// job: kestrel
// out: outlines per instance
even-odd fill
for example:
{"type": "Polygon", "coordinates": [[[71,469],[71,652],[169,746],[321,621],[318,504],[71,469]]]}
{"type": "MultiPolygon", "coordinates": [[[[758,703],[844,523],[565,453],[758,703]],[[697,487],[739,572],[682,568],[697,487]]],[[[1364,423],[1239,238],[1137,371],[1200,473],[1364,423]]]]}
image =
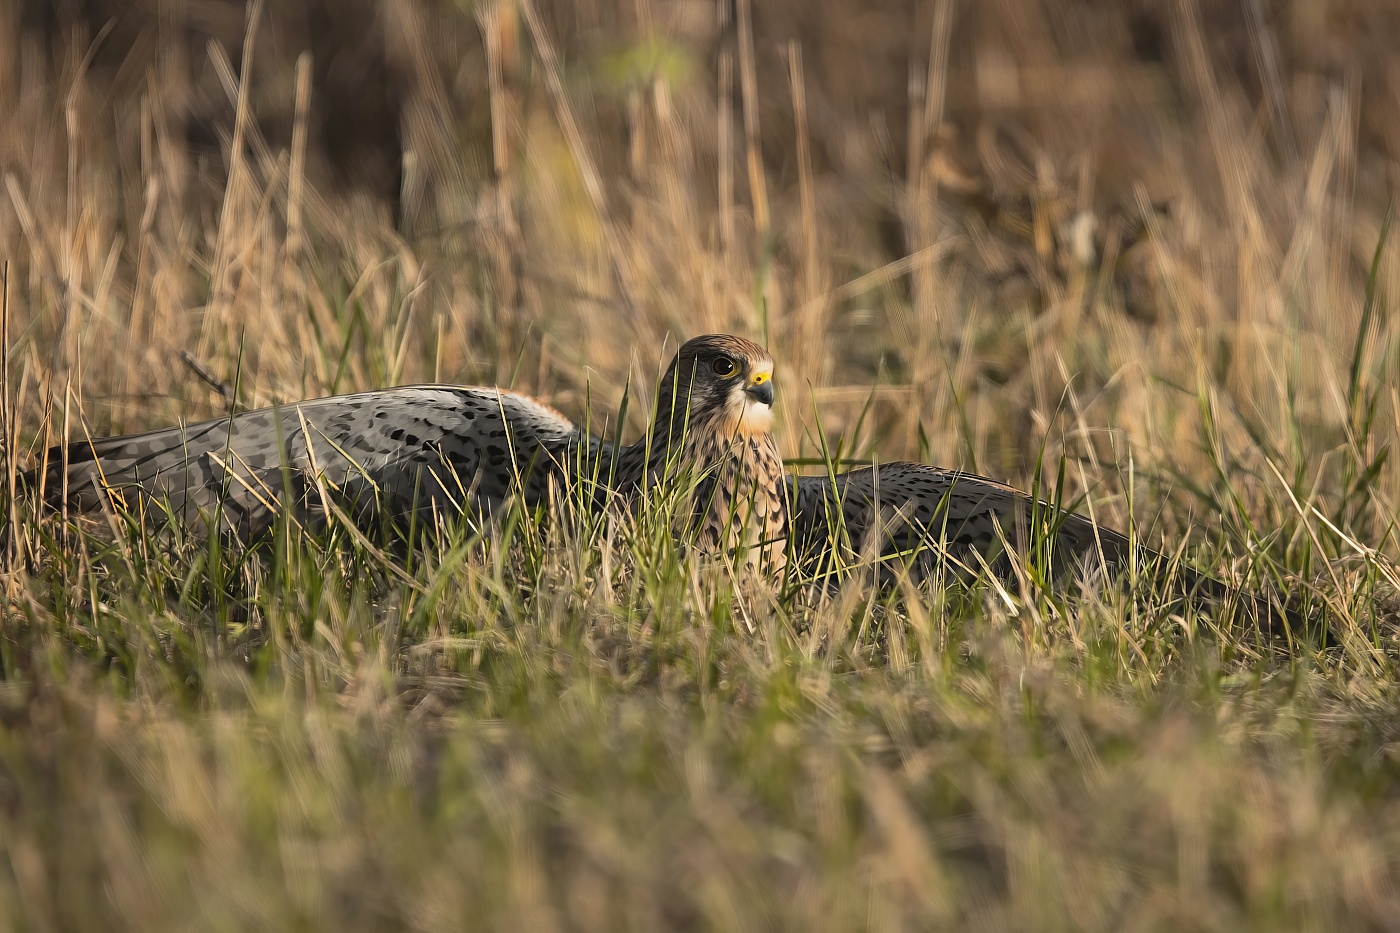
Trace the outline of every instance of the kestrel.
{"type": "Polygon", "coordinates": [[[761,346],[736,336],[710,335],[684,343],[660,383],[652,429],[634,445],[618,447],[585,434],[559,412],[527,396],[491,387],[409,386],[313,400],[127,436],[78,441],[48,452],[42,483],[47,503],[87,512],[98,510],[112,497],[157,517],[169,511],[191,527],[223,526],[248,541],[267,531],[287,501],[314,509],[323,498],[362,520],[471,513],[489,516],[517,495],[528,507],[546,503],[551,485],[582,479],[632,498],[657,484],[688,483],[697,544],[705,550],[737,552],[775,572],[785,564],[788,514],[782,461],[770,429],[773,419],[772,359],[761,346]]]}
{"type": "MultiPolygon", "coordinates": [[[[1127,567],[1135,548],[1126,536],[985,477],[903,461],[833,475],[787,475],[773,435],[773,360],[762,346],[740,337],[708,334],[682,345],[660,383],[651,430],[633,445],[619,446],[588,435],[554,409],[520,394],[492,387],[404,386],[308,401],[128,436],[78,441],[50,451],[42,480],[46,501],[86,511],[99,510],[110,495],[203,528],[218,522],[248,540],[267,530],[287,502],[315,511],[318,503],[333,503],[358,520],[494,512],[515,497],[529,507],[548,503],[551,487],[590,481],[603,494],[631,499],[680,484],[690,504],[683,510],[700,551],[729,555],[776,577],[792,561],[808,573],[824,573],[875,555],[887,580],[907,572],[917,581],[953,567],[997,566],[1007,549],[1043,548],[1058,571],[1091,565],[1111,570],[1127,567]]],[[[1182,569],[1176,583],[1216,599],[1239,595],[1211,577],[1182,569]]],[[[1279,613],[1265,601],[1243,595],[1265,622],[1279,613]]],[[[1141,562],[1150,565],[1159,555],[1136,544],[1141,562]]]]}

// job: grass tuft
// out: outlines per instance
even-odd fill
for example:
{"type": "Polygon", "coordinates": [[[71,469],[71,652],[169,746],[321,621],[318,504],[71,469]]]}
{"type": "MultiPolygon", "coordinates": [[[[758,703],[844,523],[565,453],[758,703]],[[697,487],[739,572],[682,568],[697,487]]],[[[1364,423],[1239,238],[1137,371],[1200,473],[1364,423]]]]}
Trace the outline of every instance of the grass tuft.
{"type": "Polygon", "coordinates": [[[1228,4],[991,4],[887,5],[743,3],[716,19],[696,4],[343,2],[326,37],[306,34],[318,2],[265,4],[226,18],[214,3],[103,17],[95,0],[81,20],[0,12],[1,117],[0,238],[6,553],[0,647],[0,927],[19,929],[1182,929],[1388,928],[1399,915],[1400,579],[1396,294],[1385,93],[1394,28],[1382,3],[1281,3],[1232,31],[1228,4]],[[580,483],[539,509],[513,508],[490,526],[448,515],[376,538],[343,513],[302,525],[288,511],[253,549],[114,502],[91,519],[40,512],[16,479],[50,444],[395,383],[498,384],[541,397],[599,436],[626,443],[646,427],[658,363],[686,337],[720,330],[766,339],[778,363],[780,445],[795,470],[820,474],[903,457],[982,472],[1038,494],[1031,548],[916,584],[901,566],[844,540],[825,565],[768,587],[686,547],[687,484],[660,489],[633,511],[595,503],[616,467],[608,445],[577,450],[580,483]],[[1071,510],[1128,533],[1163,556],[1112,581],[1057,583],[1050,531],[1071,510]],[[1179,598],[1195,570],[1326,618],[1339,644],[1264,638],[1231,607],[1179,598]],[[1335,82],[1318,70],[1341,47],[1352,69],[1335,82]]]}

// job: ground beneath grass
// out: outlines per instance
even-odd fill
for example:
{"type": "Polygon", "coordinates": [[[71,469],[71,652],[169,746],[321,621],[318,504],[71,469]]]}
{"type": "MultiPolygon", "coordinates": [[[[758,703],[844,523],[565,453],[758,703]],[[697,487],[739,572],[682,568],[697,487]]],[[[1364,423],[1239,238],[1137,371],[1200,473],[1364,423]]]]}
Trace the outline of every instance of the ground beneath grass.
{"type": "Polygon", "coordinates": [[[496,540],[389,558],[331,534],[328,539],[287,537],[253,557],[138,537],[117,550],[81,540],[11,581],[0,705],[0,904],[12,929],[1053,929],[1385,929],[1400,910],[1395,878],[1400,840],[1400,694],[1388,654],[1354,631],[1337,650],[1262,641],[1224,617],[1109,591],[1062,595],[960,585],[895,600],[855,580],[834,593],[737,591],[721,568],[694,569],[675,555],[496,540]]]}

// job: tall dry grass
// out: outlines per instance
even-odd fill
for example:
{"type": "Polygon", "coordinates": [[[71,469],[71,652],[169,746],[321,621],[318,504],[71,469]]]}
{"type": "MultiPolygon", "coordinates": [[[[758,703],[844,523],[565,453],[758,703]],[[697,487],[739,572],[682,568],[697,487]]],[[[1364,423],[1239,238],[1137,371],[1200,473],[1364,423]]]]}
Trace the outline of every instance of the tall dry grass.
{"type": "Polygon", "coordinates": [[[1064,465],[1064,496],[1246,585],[1290,588],[1325,606],[1346,637],[1339,653],[1256,643],[1209,617],[1173,617],[1125,599],[950,593],[896,605],[855,587],[818,606],[751,605],[644,535],[567,549],[524,530],[484,545],[455,540],[411,559],[304,541],[247,561],[187,542],[170,549],[129,528],[108,548],[24,522],[25,559],[10,570],[0,706],[0,913],[13,927],[773,927],[1388,927],[1395,917],[1394,646],[1375,601],[1395,575],[1396,430],[1395,251],[1383,235],[1396,157],[1390,5],[1378,2],[868,4],[579,2],[105,5],[95,0],[50,14],[39,3],[0,10],[0,255],[9,262],[9,384],[21,462],[58,438],[129,430],[225,412],[221,381],[241,406],[426,380],[509,385],[626,435],[642,426],[608,424],[628,386],[644,394],[680,340],[717,329],[763,339],[777,359],[782,449],[796,459],[818,454],[820,431],[851,458],[917,458],[1029,485],[1038,467],[1064,465]]]}
{"type": "MultiPolygon", "coordinates": [[[[784,449],[809,454],[816,421],[849,433],[872,404],[858,448],[972,466],[1023,482],[1041,446],[1116,460],[1171,451],[1174,468],[1202,475],[1197,395],[1209,391],[1290,458],[1285,473],[1345,444],[1347,386],[1370,264],[1388,197],[1387,156],[1364,131],[1390,104],[1362,67],[1337,74],[1307,42],[1364,40],[1368,6],[1350,4],[1359,25],[1309,37],[1306,5],[1270,11],[1255,33],[1220,35],[1216,7],[1079,11],[1027,3],[994,12],[894,5],[808,17],[779,6],[718,13],[701,3],[622,9],[593,3],[526,15],[527,5],[365,7],[353,41],[297,59],[316,17],[278,7],[249,28],[237,4],[177,8],[163,27],[133,11],[43,33],[9,24],[8,136],[3,244],[12,263],[15,373],[25,384],[25,434],[57,429],[64,399],[98,431],[119,430],[219,411],[222,402],[179,357],[185,351],[241,391],[241,405],[417,380],[513,384],[577,414],[588,390],[606,412],[629,380],[646,386],[675,342],[700,331],[730,330],[767,340],[780,361],[784,449]],[[396,185],[337,164],[326,144],[348,134],[317,111],[366,121],[357,164],[401,162],[396,185]],[[335,70],[383,72],[391,114],[348,110],[335,70]],[[1170,49],[1159,62],[1118,33],[1152,26],[1170,49]]],[[[1390,336],[1382,332],[1363,360],[1368,377],[1384,371],[1390,336]]],[[[1232,418],[1219,423],[1232,452],[1256,446],[1232,418]]],[[[1396,270],[1387,251],[1378,268],[1381,294],[1392,292],[1396,270]]],[[[1373,445],[1387,442],[1395,418],[1381,417],[1373,445]]]]}

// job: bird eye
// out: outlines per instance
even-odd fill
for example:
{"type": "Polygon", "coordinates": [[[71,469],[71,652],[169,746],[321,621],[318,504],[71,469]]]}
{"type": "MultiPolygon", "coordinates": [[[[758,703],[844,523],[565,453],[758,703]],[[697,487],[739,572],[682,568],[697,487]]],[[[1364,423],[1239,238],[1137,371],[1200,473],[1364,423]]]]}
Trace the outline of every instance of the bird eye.
{"type": "Polygon", "coordinates": [[[734,375],[737,369],[735,362],[729,358],[721,356],[716,358],[711,365],[714,373],[722,377],[728,377],[734,375]]]}

